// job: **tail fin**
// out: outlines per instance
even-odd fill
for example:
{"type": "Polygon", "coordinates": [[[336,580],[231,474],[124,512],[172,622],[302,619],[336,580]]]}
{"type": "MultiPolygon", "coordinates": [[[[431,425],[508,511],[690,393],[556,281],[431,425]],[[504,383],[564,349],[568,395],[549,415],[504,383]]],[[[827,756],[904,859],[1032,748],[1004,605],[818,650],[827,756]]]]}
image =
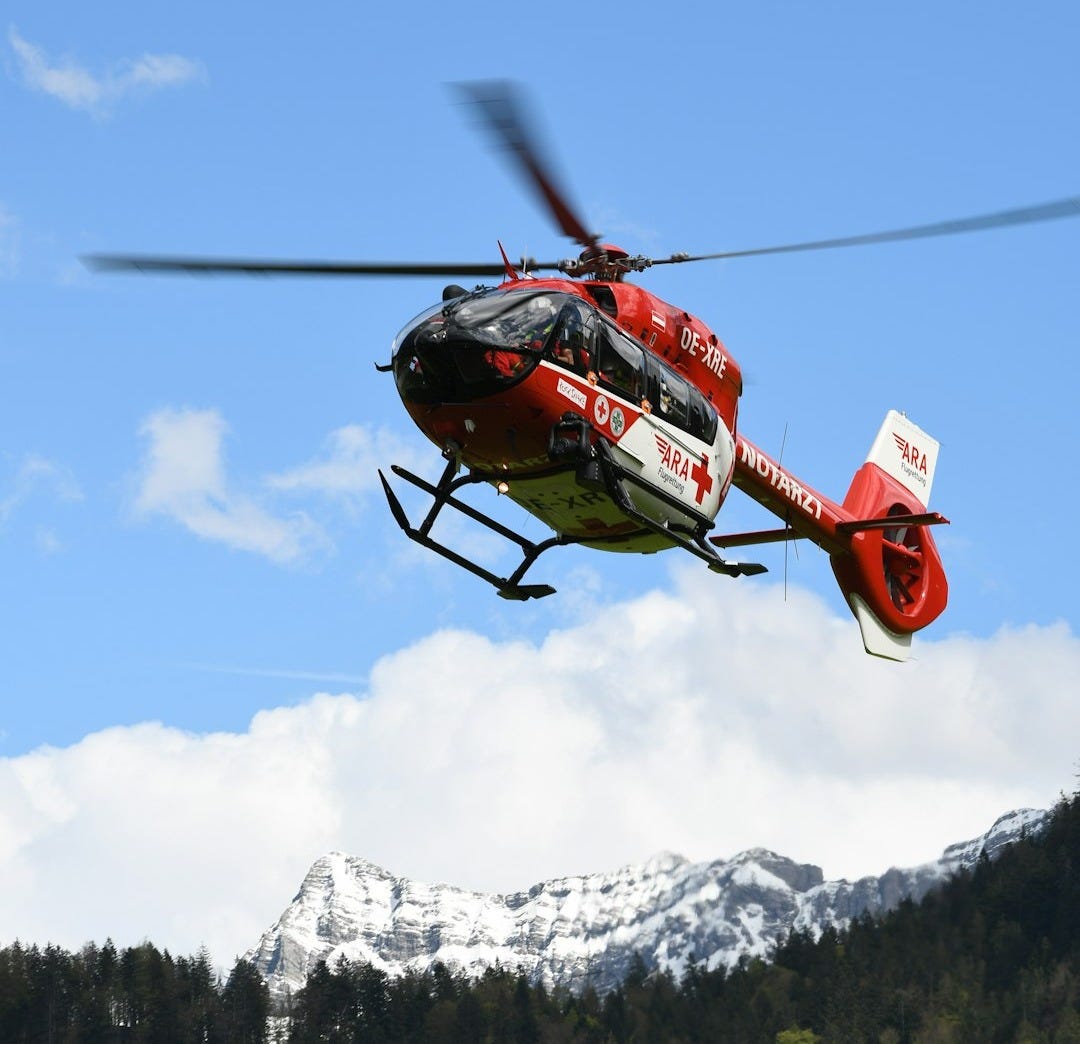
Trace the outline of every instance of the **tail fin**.
{"type": "Polygon", "coordinates": [[[945,608],[949,591],[941,560],[929,528],[933,516],[926,514],[940,444],[897,411],[889,411],[864,464],[855,475],[843,503],[844,510],[856,520],[845,527],[852,535],[850,552],[831,555],[831,563],[838,582],[858,622],[867,653],[902,661],[909,656],[911,634],[932,622],[945,608]],[[894,518],[896,523],[871,525],[872,521],[894,518]]]}

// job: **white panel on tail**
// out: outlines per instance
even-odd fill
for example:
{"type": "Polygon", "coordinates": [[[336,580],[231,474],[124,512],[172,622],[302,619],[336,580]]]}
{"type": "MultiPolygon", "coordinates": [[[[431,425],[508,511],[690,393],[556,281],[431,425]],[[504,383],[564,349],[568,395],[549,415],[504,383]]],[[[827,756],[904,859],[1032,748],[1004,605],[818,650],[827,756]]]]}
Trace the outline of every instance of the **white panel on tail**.
{"type": "Polygon", "coordinates": [[[899,482],[915,496],[924,507],[928,506],[940,444],[901,413],[890,409],[870,451],[866,461],[873,463],[899,482]]]}

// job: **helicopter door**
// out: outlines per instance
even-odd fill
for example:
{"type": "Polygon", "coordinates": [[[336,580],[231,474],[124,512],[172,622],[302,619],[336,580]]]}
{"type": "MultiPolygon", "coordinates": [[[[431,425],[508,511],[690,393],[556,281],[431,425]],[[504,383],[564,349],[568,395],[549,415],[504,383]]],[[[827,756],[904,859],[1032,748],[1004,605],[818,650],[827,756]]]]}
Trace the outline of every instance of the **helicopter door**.
{"type": "Polygon", "coordinates": [[[597,344],[598,356],[597,370],[601,384],[606,386],[624,398],[639,404],[644,397],[645,379],[644,349],[617,331],[603,324],[598,332],[597,344]]]}

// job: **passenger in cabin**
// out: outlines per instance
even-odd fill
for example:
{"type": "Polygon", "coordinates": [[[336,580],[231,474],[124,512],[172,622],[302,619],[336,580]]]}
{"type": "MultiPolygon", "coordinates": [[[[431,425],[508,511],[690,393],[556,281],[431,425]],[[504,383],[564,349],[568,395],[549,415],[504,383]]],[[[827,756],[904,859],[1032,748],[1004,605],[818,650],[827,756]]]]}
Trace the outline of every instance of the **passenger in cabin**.
{"type": "Polygon", "coordinates": [[[568,344],[560,342],[556,342],[554,349],[554,356],[555,360],[571,368],[575,368],[576,363],[573,351],[568,344]]]}
{"type": "Polygon", "coordinates": [[[525,358],[521,353],[500,349],[491,349],[485,355],[485,359],[502,377],[512,377],[522,370],[525,364],[525,358]]]}
{"type": "Polygon", "coordinates": [[[527,368],[528,352],[541,352],[554,325],[556,310],[549,298],[540,296],[532,298],[503,317],[488,324],[483,330],[486,338],[504,343],[509,347],[489,349],[485,354],[485,361],[503,377],[511,378],[527,368]]]}
{"type": "Polygon", "coordinates": [[[585,374],[589,365],[589,355],[585,347],[585,331],[579,316],[572,312],[564,321],[558,332],[552,347],[552,359],[580,374],[585,374]]]}

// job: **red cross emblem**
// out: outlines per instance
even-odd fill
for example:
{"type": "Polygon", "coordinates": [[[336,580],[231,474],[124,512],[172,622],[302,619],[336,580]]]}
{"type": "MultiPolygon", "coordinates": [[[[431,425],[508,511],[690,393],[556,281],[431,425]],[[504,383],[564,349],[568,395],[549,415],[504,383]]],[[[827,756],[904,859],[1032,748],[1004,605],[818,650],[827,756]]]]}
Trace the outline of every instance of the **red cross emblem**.
{"type": "Polygon", "coordinates": [[[702,454],[700,463],[696,463],[691,470],[690,475],[697,485],[697,491],[695,498],[697,504],[702,504],[704,496],[712,491],[714,481],[708,470],[708,456],[702,454]]]}
{"type": "Polygon", "coordinates": [[[596,399],[594,407],[594,415],[597,422],[602,425],[606,424],[609,416],[610,410],[609,401],[602,395],[596,399]]]}

